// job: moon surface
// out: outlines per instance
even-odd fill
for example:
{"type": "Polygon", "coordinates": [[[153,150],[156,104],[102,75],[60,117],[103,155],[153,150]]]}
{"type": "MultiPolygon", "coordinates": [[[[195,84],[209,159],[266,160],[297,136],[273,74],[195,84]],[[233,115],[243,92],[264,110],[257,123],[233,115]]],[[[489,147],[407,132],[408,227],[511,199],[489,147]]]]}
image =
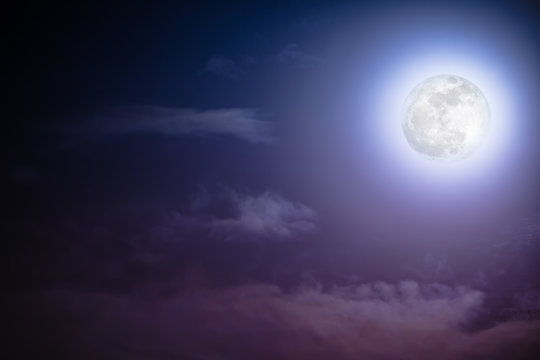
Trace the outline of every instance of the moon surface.
{"type": "Polygon", "coordinates": [[[487,135],[490,119],[490,112],[488,102],[479,88],[467,79],[454,75],[438,75],[427,79],[415,86],[406,99],[402,112],[402,128],[409,145],[417,152],[430,159],[442,162],[454,162],[469,158],[481,144],[487,135]]]}

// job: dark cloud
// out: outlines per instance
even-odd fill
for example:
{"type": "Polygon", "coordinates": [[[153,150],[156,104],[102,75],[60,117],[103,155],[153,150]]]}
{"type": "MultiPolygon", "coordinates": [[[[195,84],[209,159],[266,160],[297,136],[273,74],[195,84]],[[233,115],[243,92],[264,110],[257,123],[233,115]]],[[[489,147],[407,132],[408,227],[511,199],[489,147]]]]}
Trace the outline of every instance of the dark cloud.
{"type": "Polygon", "coordinates": [[[395,284],[375,283],[349,287],[335,287],[325,292],[317,287],[302,287],[288,293],[273,285],[256,284],[214,289],[202,289],[165,298],[65,291],[56,291],[31,295],[23,298],[30,308],[40,308],[36,318],[31,311],[26,314],[35,325],[28,341],[48,337],[48,346],[61,343],[61,352],[71,359],[237,359],[392,359],[441,360],[488,359],[530,359],[539,349],[536,340],[540,332],[540,322],[509,322],[478,331],[466,331],[465,327],[482,307],[482,293],[465,287],[453,287],[437,284],[423,285],[409,280],[395,284]],[[48,328],[49,334],[41,333],[48,328]]]}
{"type": "Polygon", "coordinates": [[[153,133],[169,135],[225,136],[230,136],[253,143],[270,143],[274,140],[271,134],[272,125],[259,110],[247,108],[240,108],[205,110],[200,111],[191,109],[162,107],[149,105],[142,105],[138,106],[120,107],[107,110],[93,117],[81,128],[76,132],[85,136],[91,135],[109,135],[131,133],[153,133]]]}

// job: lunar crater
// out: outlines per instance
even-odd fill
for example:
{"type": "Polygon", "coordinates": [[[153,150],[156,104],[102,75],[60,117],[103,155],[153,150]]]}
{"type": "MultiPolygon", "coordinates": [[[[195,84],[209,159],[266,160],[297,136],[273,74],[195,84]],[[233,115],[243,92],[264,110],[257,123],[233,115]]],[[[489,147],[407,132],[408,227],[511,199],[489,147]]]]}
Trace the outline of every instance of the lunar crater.
{"type": "Polygon", "coordinates": [[[470,156],[478,147],[487,133],[490,115],[488,103],[478,87],[466,79],[455,75],[439,75],[425,80],[416,86],[410,93],[405,102],[402,113],[402,128],[409,145],[420,154],[431,159],[446,162],[452,162],[462,160],[470,156]]]}

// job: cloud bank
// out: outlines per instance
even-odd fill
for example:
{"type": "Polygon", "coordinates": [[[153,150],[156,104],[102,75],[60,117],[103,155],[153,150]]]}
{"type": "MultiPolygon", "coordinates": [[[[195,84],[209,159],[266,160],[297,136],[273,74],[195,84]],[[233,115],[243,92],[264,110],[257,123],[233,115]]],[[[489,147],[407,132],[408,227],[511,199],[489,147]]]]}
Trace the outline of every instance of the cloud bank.
{"type": "Polygon", "coordinates": [[[324,291],[316,287],[300,288],[291,292],[285,292],[276,286],[267,284],[254,284],[215,289],[206,289],[164,298],[64,291],[47,292],[26,297],[29,308],[40,307],[35,318],[30,311],[24,312],[34,324],[35,334],[28,334],[28,341],[49,335],[48,347],[55,343],[69,359],[201,359],[285,359],[333,360],[384,359],[446,360],[489,359],[532,359],[539,349],[540,322],[507,322],[485,330],[470,332],[463,328],[482,307],[482,293],[463,287],[451,287],[438,284],[423,285],[409,280],[395,284],[374,283],[348,287],[338,287],[324,291]]]}

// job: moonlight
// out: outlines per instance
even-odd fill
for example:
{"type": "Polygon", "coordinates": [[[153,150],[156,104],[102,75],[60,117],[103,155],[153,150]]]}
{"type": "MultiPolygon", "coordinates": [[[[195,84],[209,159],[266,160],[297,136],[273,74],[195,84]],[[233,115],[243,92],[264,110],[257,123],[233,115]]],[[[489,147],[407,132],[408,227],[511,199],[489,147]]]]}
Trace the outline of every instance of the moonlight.
{"type": "Polygon", "coordinates": [[[430,159],[442,162],[454,162],[469,158],[484,140],[488,130],[490,114],[488,103],[479,88],[466,79],[453,75],[438,75],[427,79],[416,86],[407,97],[402,111],[402,127],[406,138],[410,146],[419,153],[430,159]]]}

